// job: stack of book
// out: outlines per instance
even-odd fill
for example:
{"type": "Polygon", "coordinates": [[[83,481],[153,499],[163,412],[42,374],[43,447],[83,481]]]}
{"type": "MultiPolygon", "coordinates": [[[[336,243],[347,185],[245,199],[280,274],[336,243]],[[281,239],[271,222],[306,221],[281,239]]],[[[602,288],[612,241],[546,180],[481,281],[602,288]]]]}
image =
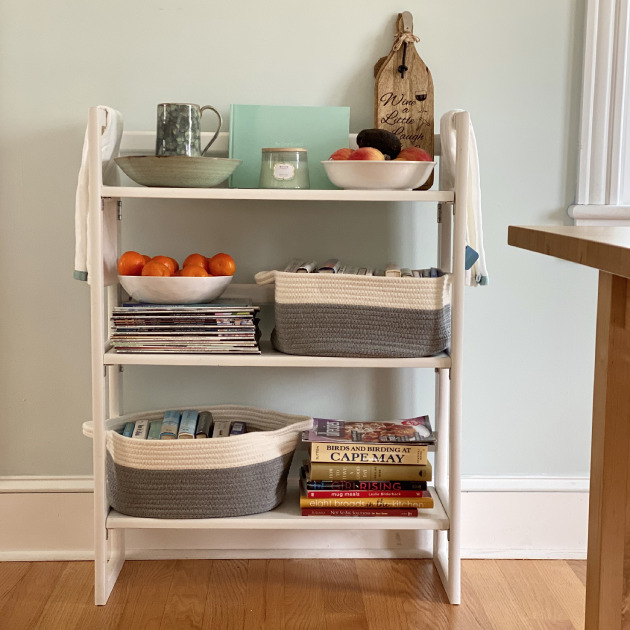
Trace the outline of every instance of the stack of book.
{"type": "Polygon", "coordinates": [[[310,458],[304,462],[300,472],[300,506],[303,516],[418,516],[420,510],[434,507],[434,501],[426,485],[432,478],[432,468],[428,458],[429,447],[436,441],[427,415],[419,417],[389,422],[350,422],[315,418],[312,430],[303,433],[302,438],[309,446],[310,458]]]}
{"type": "Polygon", "coordinates": [[[110,339],[115,352],[126,353],[207,353],[214,354],[237,353],[260,354],[258,320],[259,307],[240,300],[223,299],[211,304],[191,304],[163,305],[134,302],[127,302],[113,309],[111,320],[112,326],[110,339]]]}
{"type": "Polygon", "coordinates": [[[135,439],[160,440],[193,439],[228,437],[234,435],[241,435],[247,432],[246,422],[225,420],[215,420],[212,413],[206,410],[202,411],[188,409],[183,411],[173,410],[166,410],[162,419],[129,421],[117,430],[121,435],[135,439]]]}

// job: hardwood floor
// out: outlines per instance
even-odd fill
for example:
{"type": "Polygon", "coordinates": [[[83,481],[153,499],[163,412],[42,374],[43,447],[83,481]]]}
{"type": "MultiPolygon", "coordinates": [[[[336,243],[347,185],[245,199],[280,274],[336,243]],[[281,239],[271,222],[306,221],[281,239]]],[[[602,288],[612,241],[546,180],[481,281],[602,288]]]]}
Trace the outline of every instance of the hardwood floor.
{"type": "Polygon", "coordinates": [[[472,560],[463,561],[462,605],[448,605],[438,576],[430,560],[299,560],[197,560],[127,561],[106,607],[93,606],[92,562],[0,562],[0,629],[5,630],[89,630],[108,629],[317,630],[567,630],[583,628],[586,561],[472,560]]]}

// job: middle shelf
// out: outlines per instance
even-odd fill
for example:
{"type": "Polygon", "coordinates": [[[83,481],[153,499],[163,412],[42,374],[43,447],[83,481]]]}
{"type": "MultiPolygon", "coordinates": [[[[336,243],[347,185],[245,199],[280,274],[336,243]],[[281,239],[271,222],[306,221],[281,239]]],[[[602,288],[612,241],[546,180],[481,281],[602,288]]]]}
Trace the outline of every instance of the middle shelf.
{"type": "Polygon", "coordinates": [[[400,358],[363,358],[306,356],[285,354],[274,350],[269,341],[260,341],[261,354],[252,355],[244,354],[186,354],[118,353],[113,350],[106,351],[103,358],[104,365],[167,365],[190,366],[232,366],[255,367],[323,367],[376,368],[429,368],[438,369],[451,367],[451,357],[444,352],[428,357],[400,358]]]}

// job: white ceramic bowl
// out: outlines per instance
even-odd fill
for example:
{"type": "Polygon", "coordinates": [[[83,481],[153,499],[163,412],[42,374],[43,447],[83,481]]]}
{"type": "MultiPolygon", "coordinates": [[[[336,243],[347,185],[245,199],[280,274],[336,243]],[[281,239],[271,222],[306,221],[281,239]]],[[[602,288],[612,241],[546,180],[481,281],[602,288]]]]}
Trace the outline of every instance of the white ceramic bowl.
{"type": "Polygon", "coordinates": [[[232,280],[232,276],[190,277],[124,276],[119,275],[118,279],[123,288],[132,298],[142,302],[160,304],[184,304],[207,303],[213,301],[223,293],[232,280]]]}
{"type": "Polygon", "coordinates": [[[436,163],[425,161],[411,161],[351,160],[327,160],[322,162],[327,175],[333,184],[344,189],[395,190],[410,190],[418,188],[426,182],[433,170],[436,163]]]}

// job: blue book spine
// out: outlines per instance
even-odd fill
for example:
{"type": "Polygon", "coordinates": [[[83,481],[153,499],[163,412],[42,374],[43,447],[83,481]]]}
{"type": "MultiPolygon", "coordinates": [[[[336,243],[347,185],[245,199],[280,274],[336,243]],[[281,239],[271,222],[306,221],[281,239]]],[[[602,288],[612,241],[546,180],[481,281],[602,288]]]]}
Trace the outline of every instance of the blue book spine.
{"type": "Polygon", "coordinates": [[[126,422],[123,428],[123,433],[122,433],[124,437],[132,437],[135,426],[135,422],[126,422]]]}
{"type": "Polygon", "coordinates": [[[159,440],[161,432],[162,420],[156,420],[150,422],[149,427],[149,431],[147,437],[148,440],[159,440]]]}
{"type": "Polygon", "coordinates": [[[179,427],[178,438],[181,439],[194,439],[196,431],[197,423],[199,414],[198,411],[192,410],[184,410],[182,413],[181,422],[179,427]]]}
{"type": "Polygon", "coordinates": [[[230,435],[238,435],[246,433],[246,425],[244,422],[240,421],[235,421],[232,425],[230,431],[230,435]]]}
{"type": "Polygon", "coordinates": [[[177,439],[181,416],[181,412],[174,410],[169,410],[164,413],[164,417],[162,421],[160,436],[161,439],[177,439]]]}

